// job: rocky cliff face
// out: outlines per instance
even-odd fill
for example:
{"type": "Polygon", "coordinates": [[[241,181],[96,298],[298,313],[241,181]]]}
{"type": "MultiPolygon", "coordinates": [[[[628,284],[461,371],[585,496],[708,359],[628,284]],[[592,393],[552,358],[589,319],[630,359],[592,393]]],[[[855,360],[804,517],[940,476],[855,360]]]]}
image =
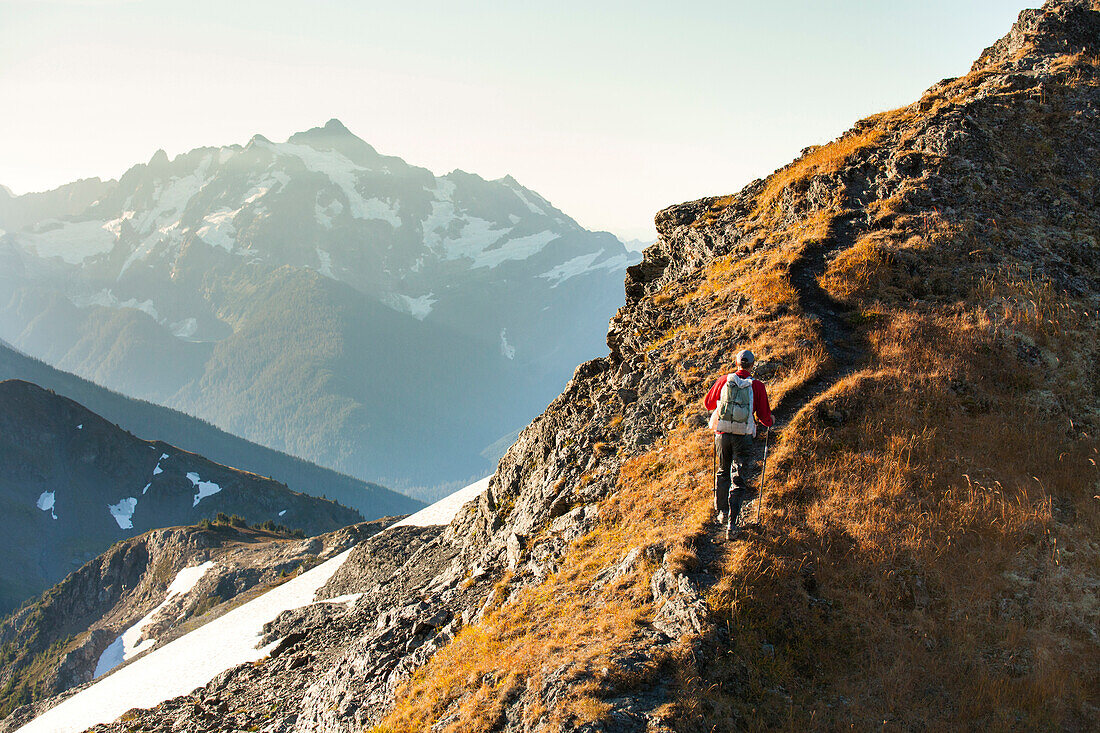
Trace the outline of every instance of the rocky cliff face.
{"type": "Polygon", "coordinates": [[[239,515],[251,523],[267,522],[302,529],[312,536],[360,521],[359,513],[330,501],[293,492],[274,480],[222,466],[163,442],[141,440],[78,404],[26,382],[11,380],[0,382],[0,507],[4,518],[0,549],[8,560],[0,574],[0,609],[7,611],[54,584],[116,542],[154,528],[196,523],[204,518],[212,519],[220,512],[239,515]]]}
{"type": "Polygon", "coordinates": [[[1072,0],[1031,11],[963,77],[940,82],[909,107],[877,115],[737,194],[682,204],[657,214],[660,239],[627,274],[625,303],[610,324],[608,356],[579,366],[565,391],[524,431],[500,463],[488,489],[441,533],[426,532],[389,583],[370,576],[386,543],[361,545],[335,593],[357,588],[366,593],[353,608],[278,621],[271,629],[286,645],[263,664],[232,670],[203,690],[99,730],[258,728],[265,731],[528,730],[629,731],[847,727],[1088,729],[1097,714],[1097,556],[1100,375],[1096,372],[1100,281],[1096,172],[1100,159],[1100,7],[1072,0]],[[710,518],[711,456],[700,397],[745,345],[756,351],[779,418],[762,499],[746,507],[744,539],[726,544],[710,518]],[[311,671],[280,681],[290,666],[311,671]],[[245,712],[218,713],[248,700],[245,712]]]}
{"type": "Polygon", "coordinates": [[[163,645],[316,564],[379,532],[392,519],[354,525],[309,539],[296,539],[287,533],[223,525],[158,529],[122,542],[74,572],[35,602],[20,609],[0,624],[0,686],[4,691],[0,712],[13,714],[0,723],[0,730],[13,730],[50,705],[29,705],[84,686],[152,648],[163,645]]]}

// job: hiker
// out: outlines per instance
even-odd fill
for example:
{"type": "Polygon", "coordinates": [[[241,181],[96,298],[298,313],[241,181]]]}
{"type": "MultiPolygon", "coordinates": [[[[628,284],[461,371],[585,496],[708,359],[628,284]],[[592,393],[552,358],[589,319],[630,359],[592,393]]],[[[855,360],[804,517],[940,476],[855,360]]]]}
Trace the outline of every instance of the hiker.
{"type": "Polygon", "coordinates": [[[708,425],[715,433],[715,459],[717,464],[714,488],[715,507],[719,524],[726,524],[727,539],[734,539],[739,535],[738,518],[743,503],[749,496],[749,481],[756,468],[753,453],[753,439],[757,431],[757,425],[772,426],[773,420],[764,383],[751,377],[755,359],[751,351],[744,349],[736,354],[737,372],[719,378],[708,392],[704,403],[706,408],[713,411],[708,425]],[[731,482],[731,471],[736,469],[731,482]]]}

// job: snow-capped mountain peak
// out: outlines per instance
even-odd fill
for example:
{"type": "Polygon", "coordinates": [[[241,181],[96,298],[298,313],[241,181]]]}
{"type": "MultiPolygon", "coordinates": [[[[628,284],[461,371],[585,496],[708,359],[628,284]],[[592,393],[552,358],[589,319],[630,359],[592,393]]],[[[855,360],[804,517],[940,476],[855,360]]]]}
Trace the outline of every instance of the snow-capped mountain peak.
{"type": "MultiPolygon", "coordinates": [[[[52,322],[37,319],[33,308],[14,305],[11,313],[0,312],[1,335],[35,354],[26,326],[50,330],[38,343],[69,359],[70,367],[115,388],[151,399],[176,399],[210,368],[225,378],[220,362],[250,327],[262,329],[261,341],[282,337],[289,323],[306,330],[305,316],[319,308],[345,314],[323,323],[322,337],[334,341],[330,353],[342,355],[386,343],[407,352],[398,342],[422,327],[428,350],[441,340],[456,340],[448,349],[486,355],[481,369],[551,374],[541,398],[546,399],[568,379],[574,365],[602,351],[606,320],[622,297],[623,270],[635,259],[611,234],[589,231],[510,175],[493,181],[458,169],[441,176],[379,152],[335,119],[277,143],[257,134],[247,144],[199,148],[170,158],[162,149],[115,181],[76,184],[38,197],[16,197],[0,208],[0,259],[13,292],[26,286],[61,298],[52,322]],[[149,369],[119,357],[93,359],[79,332],[91,331],[96,344],[127,343],[133,337],[113,333],[140,313],[141,332],[157,343],[143,352],[179,353],[161,370],[174,376],[148,375],[149,369]],[[103,329],[72,325],[105,309],[122,313],[103,329]],[[359,335],[382,328],[374,307],[386,308],[395,323],[374,343],[359,335]],[[282,325],[255,326],[292,302],[297,306],[282,325]],[[279,291],[263,310],[254,307],[257,292],[279,291]],[[507,332],[508,349],[501,348],[501,332],[507,332]]],[[[173,405],[217,419],[213,414],[185,399],[173,405]]],[[[250,434],[241,414],[258,414],[250,407],[235,418],[234,429],[250,434]]],[[[251,363],[257,353],[274,353],[247,347],[240,356],[251,363]]],[[[489,466],[469,464],[453,481],[489,466]]],[[[303,350],[301,357],[313,363],[317,355],[303,350]]],[[[297,423],[301,417],[282,417],[278,423],[297,423]]]]}

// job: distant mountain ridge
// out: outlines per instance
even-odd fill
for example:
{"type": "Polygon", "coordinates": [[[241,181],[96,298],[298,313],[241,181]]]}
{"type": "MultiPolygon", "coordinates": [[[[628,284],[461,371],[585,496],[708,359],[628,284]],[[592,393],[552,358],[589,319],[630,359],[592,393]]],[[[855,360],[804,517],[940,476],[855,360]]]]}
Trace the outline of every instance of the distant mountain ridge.
{"type": "Polygon", "coordinates": [[[358,476],[415,485],[455,483],[491,470],[480,454],[488,445],[520,427],[558,392],[578,362],[603,351],[607,319],[620,303],[624,269],[638,258],[609,233],[591,233],[510,176],[492,182],[459,170],[440,177],[375,150],[334,120],[275,144],[258,134],[247,144],[197,149],[170,160],[162,150],[115,181],[83,180],[49,192],[0,200],[0,335],[23,351],[111,388],[198,415],[233,433],[358,476]],[[431,460],[421,457],[424,444],[433,445],[431,460]]]}
{"type": "Polygon", "coordinates": [[[192,524],[220,513],[243,516],[250,524],[267,522],[301,529],[311,536],[363,521],[356,510],[293,491],[273,480],[227,467],[163,442],[141,440],[75,402],[21,380],[0,381],[0,552],[6,560],[0,575],[0,614],[47,588],[115,542],[154,528],[192,524]]]}
{"type": "Polygon", "coordinates": [[[130,433],[149,439],[157,439],[221,464],[275,479],[302,493],[337,501],[356,510],[368,520],[384,516],[410,513],[422,507],[423,503],[375,484],[371,484],[250,442],[225,432],[201,420],[171,409],[118,394],[74,375],[56,369],[19,351],[0,339],[0,380],[17,379],[33,383],[75,401],[130,433]]]}

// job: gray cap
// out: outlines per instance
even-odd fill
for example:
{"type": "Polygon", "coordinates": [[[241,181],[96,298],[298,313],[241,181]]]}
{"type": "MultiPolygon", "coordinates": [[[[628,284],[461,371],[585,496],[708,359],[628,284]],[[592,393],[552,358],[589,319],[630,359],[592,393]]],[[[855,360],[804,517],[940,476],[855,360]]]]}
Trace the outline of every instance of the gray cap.
{"type": "Polygon", "coordinates": [[[736,362],[738,366],[749,368],[755,363],[755,358],[752,352],[746,348],[736,353],[736,362]]]}

